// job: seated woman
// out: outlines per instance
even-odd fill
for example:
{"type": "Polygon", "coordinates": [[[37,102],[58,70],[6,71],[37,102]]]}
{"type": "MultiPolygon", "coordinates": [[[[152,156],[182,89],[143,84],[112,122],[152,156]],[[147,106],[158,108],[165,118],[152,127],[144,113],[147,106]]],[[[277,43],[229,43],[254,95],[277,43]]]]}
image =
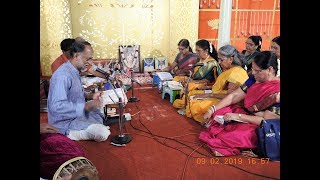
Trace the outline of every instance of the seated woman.
{"type": "Polygon", "coordinates": [[[278,62],[278,66],[277,77],[280,77],[280,36],[276,36],[278,37],[273,38],[271,42],[270,49],[270,51],[272,51],[276,54],[278,62]]]}
{"type": "MultiPolygon", "coordinates": [[[[196,51],[199,57],[191,75],[191,78],[184,76],[175,77],[172,81],[181,81],[186,82],[183,84],[188,84],[188,88],[187,89],[188,93],[200,86],[204,86],[208,83],[214,83],[218,75],[220,75],[222,71],[220,66],[216,60],[218,58],[216,49],[214,47],[209,41],[202,39],[203,40],[198,40],[196,43],[196,51]]],[[[176,108],[184,108],[185,104],[185,102],[184,91],[181,91],[181,98],[174,101],[173,106],[176,108]]]]}
{"type": "Polygon", "coordinates": [[[248,37],[245,43],[246,47],[246,49],[241,52],[241,53],[245,55],[246,65],[244,67],[248,74],[249,76],[251,73],[252,63],[251,63],[253,59],[257,54],[259,52],[260,52],[261,47],[262,43],[262,39],[261,36],[251,36],[249,37],[248,37]]]}
{"type": "Polygon", "coordinates": [[[64,135],[60,134],[58,129],[46,123],[42,123],[40,126],[40,174],[41,178],[57,180],[62,180],[79,179],[80,177],[87,178],[91,180],[98,180],[98,172],[94,165],[85,157],[85,154],[80,145],[70,139],[64,135]]]}
{"type": "Polygon", "coordinates": [[[205,120],[211,118],[208,128],[200,133],[199,137],[201,141],[205,142],[216,155],[225,156],[237,155],[241,153],[241,151],[248,149],[253,149],[257,147],[257,141],[256,128],[258,127],[262,120],[266,119],[280,118],[280,79],[276,77],[277,67],[277,58],[275,54],[270,51],[264,51],[258,53],[255,57],[252,63],[252,74],[247,81],[236,90],[224,98],[217,104],[209,109],[204,116],[205,120]],[[216,115],[222,115],[225,122],[223,125],[214,120],[216,115]],[[237,104],[244,99],[244,107],[237,104]],[[244,121],[242,122],[235,122],[237,121],[244,121]]]}
{"type": "MultiPolygon", "coordinates": [[[[234,46],[230,45],[225,45],[220,48],[218,52],[218,60],[223,72],[218,76],[216,81],[212,87],[209,87],[212,89],[212,93],[204,93],[204,90],[200,90],[196,91],[200,94],[195,94],[194,96],[190,96],[190,100],[186,108],[186,116],[192,118],[200,123],[204,123],[203,116],[211,106],[216,104],[224,97],[228,94],[232,92],[245,82],[248,78],[247,72],[241,67],[244,62],[244,56],[238,52],[234,46]]],[[[199,86],[198,89],[202,89],[199,86]]]]}
{"type": "Polygon", "coordinates": [[[195,64],[197,59],[197,55],[194,53],[193,52],[188,40],[186,39],[181,39],[178,44],[179,53],[177,55],[173,63],[169,66],[161,70],[163,72],[169,72],[174,76],[184,76],[189,74],[189,70],[193,69],[193,65],[195,64]]]}

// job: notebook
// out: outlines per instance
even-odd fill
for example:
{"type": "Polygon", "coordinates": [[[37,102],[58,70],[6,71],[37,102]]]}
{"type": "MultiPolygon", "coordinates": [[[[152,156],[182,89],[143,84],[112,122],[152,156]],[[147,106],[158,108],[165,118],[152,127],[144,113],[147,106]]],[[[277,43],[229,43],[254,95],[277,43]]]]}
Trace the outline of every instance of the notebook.
{"type": "MultiPolygon", "coordinates": [[[[224,121],[223,115],[216,115],[214,118],[214,120],[223,125],[226,125],[228,123],[224,121]]],[[[233,119],[235,120],[231,120],[234,121],[244,123],[249,123],[247,122],[236,119],[233,119]]]]}

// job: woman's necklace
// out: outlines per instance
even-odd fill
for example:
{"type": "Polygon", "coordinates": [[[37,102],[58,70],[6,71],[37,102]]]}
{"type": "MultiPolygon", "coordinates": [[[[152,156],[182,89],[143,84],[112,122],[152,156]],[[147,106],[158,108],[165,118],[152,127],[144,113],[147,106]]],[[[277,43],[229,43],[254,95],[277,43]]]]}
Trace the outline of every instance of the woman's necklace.
{"type": "Polygon", "coordinates": [[[254,52],[246,56],[245,57],[246,61],[249,61],[252,56],[254,53],[254,52]]]}
{"type": "Polygon", "coordinates": [[[205,59],[201,59],[200,63],[201,63],[207,60],[210,56],[209,54],[205,59]]]}

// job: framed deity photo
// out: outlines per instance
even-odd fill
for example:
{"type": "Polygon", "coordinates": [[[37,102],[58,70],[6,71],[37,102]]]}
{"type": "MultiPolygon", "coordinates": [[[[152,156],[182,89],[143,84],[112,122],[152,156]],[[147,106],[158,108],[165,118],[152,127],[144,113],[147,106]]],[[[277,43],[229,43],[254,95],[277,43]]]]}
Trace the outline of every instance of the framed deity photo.
{"type": "Polygon", "coordinates": [[[119,61],[121,65],[122,63],[123,71],[126,72],[130,70],[133,70],[133,72],[140,72],[140,45],[120,45],[119,48],[119,61]]]}
{"type": "Polygon", "coordinates": [[[143,61],[143,68],[144,72],[153,72],[155,68],[155,63],[154,58],[145,58],[143,61]]]}
{"type": "Polygon", "coordinates": [[[168,61],[166,57],[159,57],[155,58],[155,63],[156,69],[160,69],[159,70],[163,69],[168,66],[168,61]]]}

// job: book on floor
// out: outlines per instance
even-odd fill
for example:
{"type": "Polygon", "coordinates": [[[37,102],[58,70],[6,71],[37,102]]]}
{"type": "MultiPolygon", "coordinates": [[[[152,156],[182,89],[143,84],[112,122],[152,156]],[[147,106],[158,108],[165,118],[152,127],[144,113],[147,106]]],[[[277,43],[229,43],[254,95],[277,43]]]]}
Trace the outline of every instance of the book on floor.
{"type": "MultiPolygon", "coordinates": [[[[224,121],[223,115],[216,115],[214,118],[214,120],[223,125],[226,125],[228,123],[224,121]]],[[[235,120],[230,120],[233,121],[244,123],[249,123],[238,119],[233,119],[235,120]]]]}

